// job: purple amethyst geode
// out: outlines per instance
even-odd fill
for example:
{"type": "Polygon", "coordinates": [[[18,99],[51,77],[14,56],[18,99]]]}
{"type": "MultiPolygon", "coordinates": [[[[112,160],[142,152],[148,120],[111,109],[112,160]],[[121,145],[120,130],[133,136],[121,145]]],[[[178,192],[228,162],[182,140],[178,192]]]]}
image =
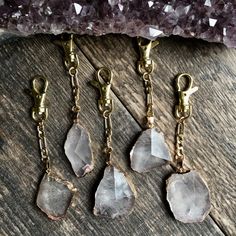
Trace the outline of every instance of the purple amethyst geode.
{"type": "Polygon", "coordinates": [[[221,42],[230,47],[236,47],[236,1],[210,0],[198,0],[194,1],[186,0],[159,1],[151,0],[147,1],[135,0],[72,0],[0,0],[0,34],[12,33],[19,35],[29,35],[37,33],[46,33],[59,34],[63,32],[71,32],[80,34],[101,35],[111,33],[119,33],[126,34],[130,36],[140,36],[152,39],[172,35],[177,35],[185,37],[191,37],[200,38],[212,42],[221,42]]]}

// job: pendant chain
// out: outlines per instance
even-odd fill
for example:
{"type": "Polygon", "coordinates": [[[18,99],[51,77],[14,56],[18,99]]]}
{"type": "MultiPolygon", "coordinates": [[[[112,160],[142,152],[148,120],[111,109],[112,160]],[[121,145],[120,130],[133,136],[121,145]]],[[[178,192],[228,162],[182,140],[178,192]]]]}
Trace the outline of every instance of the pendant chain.
{"type": "Polygon", "coordinates": [[[45,164],[46,172],[49,174],[51,171],[51,166],[49,154],[48,150],[46,137],[45,135],[44,118],[37,123],[38,140],[39,142],[40,151],[41,155],[41,159],[44,164],[45,164]]]}
{"type": "Polygon", "coordinates": [[[112,145],[112,130],[111,113],[111,109],[104,111],[103,115],[104,119],[105,135],[105,143],[104,152],[106,156],[106,160],[109,164],[110,160],[111,154],[113,150],[112,145]]]}
{"type": "Polygon", "coordinates": [[[110,161],[112,151],[113,151],[111,143],[112,143],[112,127],[111,114],[113,110],[113,101],[110,97],[110,91],[111,87],[112,79],[113,76],[111,71],[107,68],[106,67],[102,67],[97,71],[95,79],[91,81],[91,85],[92,85],[97,88],[100,92],[100,97],[98,101],[98,108],[104,119],[105,137],[105,143],[104,152],[106,156],[106,160],[108,164],[110,161]]]}
{"type": "Polygon", "coordinates": [[[174,161],[176,165],[176,168],[177,172],[182,173],[187,171],[184,168],[183,163],[185,158],[184,151],[184,145],[183,147],[184,141],[184,136],[185,120],[183,119],[179,119],[181,120],[177,120],[176,133],[176,142],[175,146],[176,150],[175,152],[174,161]]]}
{"type": "Polygon", "coordinates": [[[154,124],[154,120],[153,103],[153,89],[152,82],[151,78],[150,73],[146,72],[142,74],[142,79],[143,77],[144,82],[146,97],[146,108],[147,106],[146,113],[147,127],[149,128],[153,128],[154,124]]]}
{"type": "Polygon", "coordinates": [[[75,35],[71,34],[64,37],[62,36],[61,40],[56,40],[54,43],[62,47],[64,52],[64,63],[67,70],[70,76],[71,80],[72,93],[74,100],[74,104],[72,107],[72,111],[75,113],[74,122],[78,122],[78,114],[80,111],[79,100],[79,96],[80,90],[79,92],[78,75],[79,60],[76,50],[77,52],[77,47],[74,41],[74,36],[75,35]]]}
{"type": "Polygon", "coordinates": [[[48,116],[48,109],[45,103],[46,93],[48,85],[48,83],[47,79],[41,76],[36,76],[32,81],[32,89],[31,94],[34,99],[34,105],[32,109],[32,116],[33,120],[37,123],[37,128],[39,147],[40,147],[41,159],[44,163],[45,164],[46,172],[49,174],[51,171],[51,167],[49,154],[48,150],[46,137],[44,123],[48,116]]]}
{"type": "Polygon", "coordinates": [[[175,118],[177,122],[176,131],[176,137],[175,152],[174,161],[175,167],[177,172],[182,173],[186,172],[190,169],[185,168],[184,165],[185,154],[184,153],[184,145],[185,125],[185,121],[191,116],[192,112],[192,105],[189,100],[191,94],[192,94],[198,90],[198,86],[193,88],[192,89],[193,79],[189,74],[183,73],[185,74],[180,74],[176,79],[176,87],[178,92],[178,96],[179,100],[178,103],[175,107],[175,113],[174,111],[175,118]],[[186,89],[181,89],[181,80],[185,80],[185,85],[186,89]]]}
{"type": "Polygon", "coordinates": [[[72,111],[73,111],[75,115],[74,116],[74,122],[77,123],[78,121],[78,115],[80,111],[79,99],[80,93],[78,81],[78,78],[77,73],[78,75],[78,70],[71,67],[69,70],[69,72],[71,79],[72,94],[74,99],[74,105],[72,107],[72,111]]]}
{"type": "Polygon", "coordinates": [[[140,58],[137,65],[138,72],[142,75],[142,78],[144,82],[145,91],[146,97],[146,120],[147,124],[146,124],[148,128],[153,128],[154,126],[154,121],[153,100],[153,87],[152,82],[151,75],[154,69],[154,62],[150,59],[150,55],[151,49],[158,45],[159,43],[158,41],[154,41],[146,40],[139,38],[138,39],[138,43],[140,54],[140,58]]]}
{"type": "Polygon", "coordinates": [[[78,56],[76,52],[76,46],[74,42],[74,37],[72,33],[67,41],[62,42],[62,44],[64,48],[65,57],[65,61],[64,62],[70,76],[71,80],[72,93],[74,100],[74,104],[72,107],[72,111],[73,111],[75,115],[74,118],[74,122],[78,123],[78,115],[80,111],[79,101],[79,97],[80,93],[78,79],[78,74],[79,60],[78,56]]]}

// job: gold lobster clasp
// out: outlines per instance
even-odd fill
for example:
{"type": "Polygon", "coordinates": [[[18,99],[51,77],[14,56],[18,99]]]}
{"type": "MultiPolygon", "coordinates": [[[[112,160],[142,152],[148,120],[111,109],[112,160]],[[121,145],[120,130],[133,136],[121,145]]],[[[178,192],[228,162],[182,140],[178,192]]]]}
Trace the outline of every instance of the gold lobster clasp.
{"type": "Polygon", "coordinates": [[[73,70],[73,71],[77,69],[79,65],[79,60],[76,51],[76,45],[74,41],[74,35],[72,34],[69,35],[65,34],[61,36],[61,40],[58,40],[54,41],[55,44],[60,46],[63,48],[65,57],[64,61],[65,65],[68,70],[73,70]]]}
{"type": "Polygon", "coordinates": [[[46,93],[48,87],[48,83],[47,79],[41,76],[36,76],[32,81],[32,89],[31,94],[34,100],[34,105],[32,109],[32,118],[36,121],[45,120],[48,116],[48,109],[45,103],[46,93]]]}
{"type": "Polygon", "coordinates": [[[178,119],[184,120],[190,116],[192,112],[192,106],[189,100],[190,100],[190,95],[191,95],[198,90],[198,87],[193,87],[192,89],[193,83],[193,79],[190,74],[185,73],[181,73],[183,74],[178,75],[176,79],[176,87],[178,92],[178,96],[179,100],[178,101],[178,105],[175,106],[175,117],[178,119]],[[184,89],[181,89],[180,81],[184,79],[186,79],[186,85],[184,89]]]}
{"type": "Polygon", "coordinates": [[[140,59],[138,62],[138,69],[139,73],[143,74],[145,73],[149,73],[149,74],[153,71],[154,67],[154,63],[150,58],[150,53],[152,48],[156,47],[159,43],[159,41],[153,41],[145,39],[139,37],[137,38],[139,49],[140,55],[140,59]]]}
{"type": "Polygon", "coordinates": [[[113,108],[112,100],[110,97],[110,91],[111,87],[112,79],[113,76],[111,71],[107,68],[106,67],[102,67],[97,71],[95,79],[91,81],[91,84],[95,87],[99,89],[100,93],[100,98],[98,101],[98,106],[99,110],[102,114],[107,113],[104,115],[111,113],[113,108]]]}

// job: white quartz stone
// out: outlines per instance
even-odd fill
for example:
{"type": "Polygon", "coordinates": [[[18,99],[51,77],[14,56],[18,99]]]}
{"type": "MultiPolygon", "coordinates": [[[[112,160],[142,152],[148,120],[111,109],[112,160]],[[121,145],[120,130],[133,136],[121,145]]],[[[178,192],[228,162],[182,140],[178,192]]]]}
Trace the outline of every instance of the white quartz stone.
{"type": "Polygon", "coordinates": [[[206,184],[196,170],[190,170],[192,171],[182,174],[172,174],[170,178],[167,181],[167,200],[174,215],[176,219],[185,223],[189,223],[202,222],[209,213],[211,206],[210,197],[210,193],[208,188],[206,184]]]}
{"type": "Polygon", "coordinates": [[[162,166],[162,165],[166,164],[166,162],[171,160],[171,159],[167,144],[165,142],[163,134],[159,132],[154,128],[150,129],[148,129],[142,132],[142,133],[137,140],[130,153],[131,167],[134,170],[141,173],[146,172],[153,168],[162,166]]]}
{"type": "Polygon", "coordinates": [[[64,217],[73,197],[73,194],[66,184],[57,181],[53,178],[45,174],[40,184],[37,196],[36,203],[39,208],[45,213],[46,213],[49,218],[53,220],[58,220],[64,217]]]}
{"type": "Polygon", "coordinates": [[[94,214],[98,216],[102,216],[107,217],[114,218],[125,215],[130,213],[133,207],[135,200],[135,193],[124,174],[120,170],[113,166],[110,165],[105,168],[104,175],[98,187],[95,195],[95,199],[94,214]]]}
{"type": "Polygon", "coordinates": [[[91,149],[90,140],[89,134],[86,129],[81,126],[77,123],[75,123],[68,132],[66,141],[64,146],[65,152],[66,155],[69,160],[74,171],[77,176],[80,177],[84,176],[87,173],[93,170],[93,158],[91,149]]]}

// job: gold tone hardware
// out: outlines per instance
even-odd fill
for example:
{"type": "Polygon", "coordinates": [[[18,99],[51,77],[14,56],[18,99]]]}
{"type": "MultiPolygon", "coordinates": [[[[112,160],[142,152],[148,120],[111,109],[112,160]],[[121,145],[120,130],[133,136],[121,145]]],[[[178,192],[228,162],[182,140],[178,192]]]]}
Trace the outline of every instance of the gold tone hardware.
{"type": "Polygon", "coordinates": [[[137,68],[139,72],[142,76],[144,83],[146,98],[146,124],[147,128],[153,128],[154,126],[154,120],[153,101],[153,89],[151,75],[154,69],[154,62],[152,61],[150,57],[151,49],[157,46],[160,43],[157,41],[152,41],[140,38],[137,38],[140,54],[140,59],[137,64],[137,68]]]}
{"type": "Polygon", "coordinates": [[[74,123],[78,122],[78,118],[80,110],[79,101],[79,96],[80,92],[79,88],[78,77],[79,59],[77,54],[76,51],[76,45],[74,41],[74,36],[73,34],[67,35],[69,34],[65,34],[61,36],[61,40],[58,40],[54,42],[56,44],[60,46],[64,49],[64,63],[69,74],[71,79],[72,95],[73,93],[74,104],[72,108],[72,112],[74,112],[74,123]]]}
{"type": "Polygon", "coordinates": [[[47,173],[49,174],[51,171],[51,164],[48,149],[47,144],[47,140],[45,134],[45,130],[44,123],[43,119],[41,122],[40,120],[37,124],[38,140],[40,149],[41,157],[42,162],[45,164],[45,168],[47,173]]]}
{"type": "Polygon", "coordinates": [[[111,85],[113,76],[111,71],[107,68],[106,67],[102,67],[97,71],[95,79],[91,81],[91,84],[98,89],[100,93],[100,97],[98,101],[98,108],[104,119],[105,137],[105,143],[104,152],[106,156],[106,160],[107,164],[110,164],[111,160],[110,160],[113,149],[111,145],[112,141],[112,127],[111,114],[113,110],[113,102],[110,96],[111,85]]]}
{"type": "Polygon", "coordinates": [[[152,48],[156,47],[159,43],[158,41],[154,41],[146,40],[141,38],[137,38],[138,42],[139,49],[140,55],[140,59],[138,62],[138,72],[142,74],[147,73],[151,74],[154,68],[154,63],[150,58],[150,53],[152,48]]]}
{"type": "Polygon", "coordinates": [[[184,145],[184,130],[185,122],[183,121],[179,123],[177,123],[176,132],[176,136],[175,153],[174,159],[176,171],[179,173],[184,173],[190,170],[186,168],[185,168],[183,163],[185,158],[183,143],[184,145]]]}
{"type": "Polygon", "coordinates": [[[104,116],[110,115],[108,114],[111,113],[113,108],[112,99],[110,99],[110,94],[112,79],[113,76],[111,71],[107,68],[106,67],[102,67],[97,71],[95,79],[92,82],[91,80],[91,84],[95,87],[99,89],[100,93],[100,99],[98,100],[98,104],[99,110],[104,116]],[[102,81],[103,79],[104,81],[104,82],[102,81]],[[103,73],[104,75],[101,74],[103,73]]]}
{"type": "Polygon", "coordinates": [[[193,87],[192,89],[193,83],[193,78],[188,74],[184,73],[179,75],[178,76],[176,79],[176,86],[178,93],[179,101],[175,108],[175,117],[178,119],[185,119],[189,117],[191,115],[192,111],[192,106],[189,100],[190,100],[190,95],[191,95],[198,90],[198,87],[193,87]],[[186,89],[182,90],[179,82],[185,78],[186,80],[186,89]]]}
{"type": "Polygon", "coordinates": [[[76,71],[79,66],[79,61],[78,56],[76,53],[76,45],[74,41],[74,37],[73,34],[69,34],[71,35],[63,35],[61,38],[61,40],[56,40],[54,43],[62,47],[64,51],[65,58],[64,61],[65,65],[68,70],[70,75],[75,75],[77,71],[76,71]]]}
{"type": "Polygon", "coordinates": [[[147,127],[149,128],[153,128],[154,126],[154,119],[153,102],[153,89],[151,77],[149,73],[144,73],[143,76],[144,83],[146,96],[146,104],[147,108],[146,115],[147,127]]]}
{"type": "Polygon", "coordinates": [[[189,118],[192,112],[192,105],[189,100],[190,100],[190,95],[191,95],[198,90],[198,87],[192,87],[193,85],[193,79],[190,74],[185,73],[178,75],[175,82],[176,82],[176,87],[178,94],[178,105],[175,106],[175,109],[174,114],[177,122],[176,131],[176,141],[175,148],[174,165],[178,173],[184,173],[190,170],[184,166],[184,158],[185,160],[184,148],[183,143],[184,145],[184,138],[185,134],[184,132],[186,119],[189,118]],[[181,80],[182,80],[185,79],[185,87],[183,90],[181,87],[181,80]]]}
{"type": "Polygon", "coordinates": [[[44,163],[45,164],[46,172],[49,174],[51,171],[50,162],[50,158],[48,153],[47,142],[45,134],[44,121],[47,119],[48,115],[48,109],[46,105],[45,106],[46,92],[48,87],[48,83],[47,79],[41,76],[37,76],[33,78],[32,83],[32,90],[31,94],[34,100],[34,105],[32,109],[32,116],[33,120],[37,123],[37,129],[39,146],[41,155],[41,159],[44,163]]]}
{"type": "Polygon", "coordinates": [[[32,81],[32,90],[31,94],[33,97],[34,101],[34,105],[32,109],[32,118],[36,121],[44,120],[47,119],[48,115],[48,109],[45,103],[46,93],[48,87],[48,83],[47,79],[41,76],[36,76],[32,81]]]}

